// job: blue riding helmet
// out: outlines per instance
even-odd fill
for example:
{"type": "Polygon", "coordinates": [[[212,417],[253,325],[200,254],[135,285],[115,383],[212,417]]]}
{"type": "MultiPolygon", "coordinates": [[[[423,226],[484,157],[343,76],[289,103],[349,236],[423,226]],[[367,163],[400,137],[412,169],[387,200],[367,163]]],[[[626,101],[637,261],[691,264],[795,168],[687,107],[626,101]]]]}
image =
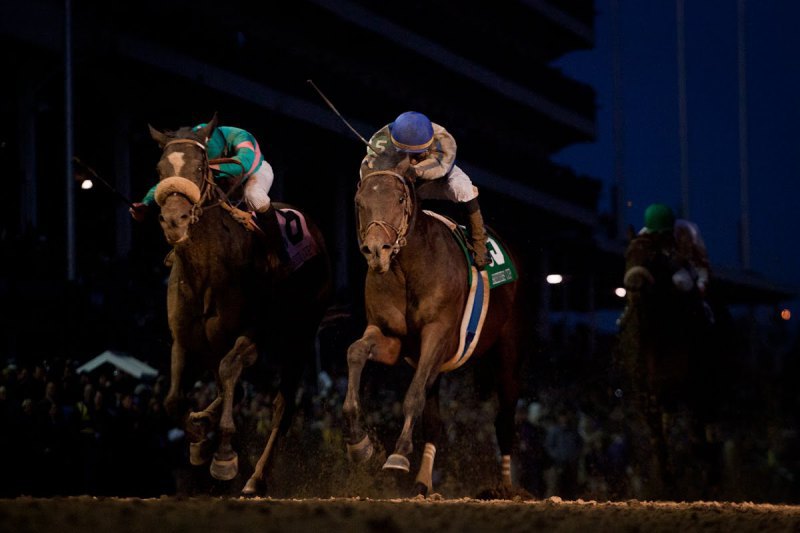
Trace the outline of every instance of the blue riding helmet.
{"type": "Polygon", "coordinates": [[[399,115],[389,127],[392,142],[397,149],[403,152],[410,153],[421,153],[426,151],[432,143],[433,139],[433,127],[431,121],[423,114],[412,111],[408,111],[399,115]]]}

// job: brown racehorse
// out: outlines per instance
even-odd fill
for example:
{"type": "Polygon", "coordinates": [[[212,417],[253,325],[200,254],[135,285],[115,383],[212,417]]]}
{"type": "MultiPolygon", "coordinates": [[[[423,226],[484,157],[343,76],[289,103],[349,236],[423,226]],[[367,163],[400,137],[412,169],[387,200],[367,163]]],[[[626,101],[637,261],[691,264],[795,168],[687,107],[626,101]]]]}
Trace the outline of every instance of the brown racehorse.
{"type": "MultiPolygon", "coordinates": [[[[403,403],[404,424],[394,450],[382,467],[409,473],[414,424],[421,416],[425,448],[414,488],[421,494],[431,493],[433,463],[442,427],[439,406],[439,391],[443,364],[451,358],[459,345],[459,326],[468,296],[468,267],[464,253],[445,224],[422,211],[416,196],[414,182],[403,175],[408,166],[398,155],[377,160],[376,167],[364,175],[355,197],[360,248],[368,264],[365,291],[367,325],[362,337],[350,346],[347,353],[349,371],[347,392],[343,408],[348,431],[347,442],[348,456],[355,462],[367,461],[375,450],[362,422],[359,394],[361,375],[367,360],[394,366],[402,357],[412,360],[415,370],[403,403]]],[[[495,421],[496,434],[503,460],[501,479],[504,486],[511,487],[510,459],[514,437],[514,413],[520,390],[520,355],[518,345],[520,330],[519,281],[492,288],[486,319],[473,358],[491,354],[496,358],[496,379],[499,408],[495,421]]]]}
{"type": "Polygon", "coordinates": [[[701,459],[707,455],[704,426],[716,401],[714,383],[720,376],[720,366],[715,369],[717,321],[711,319],[710,310],[696,287],[682,290],[674,279],[681,266],[678,262],[672,232],[642,234],[632,239],[626,252],[625,286],[628,292],[628,304],[620,324],[620,343],[616,363],[623,379],[622,386],[630,399],[631,419],[640,426],[636,434],[643,439],[635,445],[634,461],[643,478],[648,497],[661,498],[685,497],[694,485],[707,485],[708,481],[692,481],[705,467],[701,459]]]}
{"type": "Polygon", "coordinates": [[[161,209],[159,219],[165,236],[173,251],[168,288],[168,320],[172,337],[170,389],[165,404],[174,413],[178,406],[185,366],[191,364],[214,374],[219,395],[204,411],[189,413],[186,425],[190,440],[190,458],[193,465],[205,464],[213,453],[210,470],[214,479],[231,480],[238,474],[238,458],[231,441],[236,431],[233,416],[234,389],[244,369],[254,364],[261,350],[280,373],[280,384],[275,399],[271,433],[253,473],[244,486],[243,493],[249,495],[260,491],[275,442],[289,427],[294,409],[295,395],[306,363],[313,360],[316,332],[330,293],[330,265],[322,234],[307,216],[284,204],[273,204],[285,214],[286,224],[282,234],[287,241],[299,242],[305,235],[310,257],[299,265],[280,261],[277,250],[282,243],[268,241],[246,213],[233,207],[212,176],[205,143],[216,124],[216,114],[208,125],[196,131],[186,127],[166,134],[151,128],[151,134],[164,151],[157,166],[160,178],[155,198],[161,209]],[[215,450],[210,436],[215,434],[219,440],[215,450]]]}

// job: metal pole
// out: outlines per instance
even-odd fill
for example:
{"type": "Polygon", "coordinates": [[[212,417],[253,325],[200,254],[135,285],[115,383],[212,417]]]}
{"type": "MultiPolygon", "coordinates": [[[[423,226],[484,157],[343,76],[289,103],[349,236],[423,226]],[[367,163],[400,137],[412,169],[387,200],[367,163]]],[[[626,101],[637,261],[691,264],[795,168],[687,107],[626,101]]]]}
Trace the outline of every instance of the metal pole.
{"type": "Polygon", "coordinates": [[[621,52],[621,31],[619,19],[619,0],[611,0],[612,32],[612,83],[613,105],[613,127],[614,165],[615,185],[616,183],[615,207],[617,222],[616,234],[617,238],[622,238],[625,234],[626,223],[625,210],[626,203],[625,196],[624,155],[624,121],[622,101],[622,75],[621,52]]]}
{"type": "Polygon", "coordinates": [[[738,102],[739,124],[739,153],[740,175],[740,256],[742,269],[750,269],[749,192],[748,134],[747,111],[746,57],[746,30],[745,26],[746,16],[746,0],[739,0],[737,8],[738,18],[737,22],[738,46],[738,81],[739,95],[738,102]]]}
{"type": "Polygon", "coordinates": [[[688,121],[686,95],[686,68],[685,45],[685,29],[684,0],[676,0],[677,49],[678,89],[679,117],[680,172],[681,182],[681,214],[683,218],[690,219],[689,173],[688,152],[688,121]]]}
{"type": "Polygon", "coordinates": [[[72,23],[71,0],[65,0],[64,39],[65,85],[65,137],[66,203],[66,247],[67,281],[75,281],[77,277],[75,231],[74,182],[72,161],[73,153],[72,74],[72,23]]]}

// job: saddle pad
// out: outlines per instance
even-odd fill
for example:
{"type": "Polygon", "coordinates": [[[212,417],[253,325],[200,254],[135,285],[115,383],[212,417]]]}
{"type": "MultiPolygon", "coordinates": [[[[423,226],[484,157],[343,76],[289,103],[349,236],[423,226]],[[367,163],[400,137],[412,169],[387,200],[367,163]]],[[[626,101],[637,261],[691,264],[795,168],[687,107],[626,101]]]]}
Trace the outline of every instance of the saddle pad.
{"type": "Polygon", "coordinates": [[[282,236],[282,241],[287,255],[290,268],[293,271],[297,269],[308,260],[317,255],[319,251],[317,244],[309,232],[304,215],[300,212],[296,210],[288,208],[277,209],[276,214],[282,236]]]}
{"type": "Polygon", "coordinates": [[[487,271],[479,271],[471,265],[472,274],[470,291],[459,331],[459,346],[452,358],[442,365],[440,372],[448,372],[456,369],[463,365],[470,357],[478,341],[488,308],[489,300],[489,280],[487,271]]]}
{"type": "MultiPolygon", "coordinates": [[[[459,345],[453,356],[440,367],[440,372],[450,372],[460,367],[468,361],[477,345],[488,308],[489,300],[489,289],[488,274],[484,271],[479,271],[473,266],[469,266],[472,271],[470,289],[459,331],[459,345]]],[[[406,356],[405,361],[411,366],[416,368],[416,361],[406,356]]]]}
{"type": "MultiPolygon", "coordinates": [[[[490,289],[519,279],[516,269],[510,256],[490,228],[486,228],[488,236],[486,245],[491,259],[489,264],[484,269],[488,276],[490,289]]],[[[435,212],[427,210],[422,211],[427,214],[439,220],[449,228],[464,252],[467,261],[471,266],[473,262],[472,256],[468,251],[466,243],[466,228],[457,224],[449,218],[435,212]]],[[[468,282],[471,286],[472,271],[468,282]]]]}

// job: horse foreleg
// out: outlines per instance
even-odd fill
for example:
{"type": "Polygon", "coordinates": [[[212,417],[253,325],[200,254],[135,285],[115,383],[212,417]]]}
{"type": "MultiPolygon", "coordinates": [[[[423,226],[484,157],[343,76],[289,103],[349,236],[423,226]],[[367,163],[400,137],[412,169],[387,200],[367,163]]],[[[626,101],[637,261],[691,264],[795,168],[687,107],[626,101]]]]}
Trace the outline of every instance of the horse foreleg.
{"type": "Polygon", "coordinates": [[[366,432],[361,425],[361,412],[359,402],[360,379],[367,360],[371,359],[388,364],[394,364],[399,356],[401,343],[399,339],[385,336],[376,325],[368,325],[362,337],[349,346],[347,354],[348,370],[348,386],[343,408],[343,412],[348,431],[347,446],[348,457],[355,462],[364,462],[372,456],[374,448],[366,432]]]}
{"type": "MultiPolygon", "coordinates": [[[[190,413],[186,419],[181,415],[188,438],[190,451],[189,455],[190,463],[195,466],[204,464],[209,460],[211,452],[206,434],[211,425],[199,422],[208,409],[202,413],[190,413]]],[[[182,375],[184,370],[186,353],[180,342],[176,340],[172,343],[171,352],[170,385],[168,393],[164,401],[165,408],[171,416],[178,417],[178,407],[180,400],[182,375]]],[[[206,413],[205,418],[209,418],[206,413]]]]}
{"type": "Polygon", "coordinates": [[[213,402],[207,407],[203,411],[190,413],[185,426],[186,431],[190,441],[190,464],[197,466],[204,464],[211,458],[212,452],[207,435],[210,429],[215,427],[219,419],[219,413],[222,402],[222,398],[218,395],[213,402]]]}
{"type": "Polygon", "coordinates": [[[446,337],[443,333],[442,328],[428,325],[423,332],[421,346],[421,356],[410,385],[406,393],[403,404],[404,422],[401,433],[396,443],[394,452],[387,459],[382,468],[408,472],[410,465],[407,457],[413,450],[412,438],[415,420],[422,415],[426,401],[426,392],[439,375],[438,367],[442,362],[440,355],[442,351],[441,342],[446,337]]]}
{"type": "Polygon", "coordinates": [[[264,473],[271,457],[271,452],[279,434],[281,424],[285,411],[285,402],[282,393],[278,392],[273,403],[273,414],[270,434],[264,449],[256,465],[253,473],[242,490],[242,494],[246,496],[251,496],[257,493],[259,484],[264,481],[264,473]]]}
{"type": "Polygon", "coordinates": [[[185,362],[185,351],[180,342],[174,341],[171,348],[170,379],[170,385],[168,393],[164,401],[164,406],[170,416],[178,417],[177,409],[179,402],[181,387],[181,383],[185,362]]]}
{"type": "Polygon", "coordinates": [[[238,457],[231,444],[232,437],[236,430],[233,418],[233,399],[236,385],[243,369],[255,362],[257,355],[256,346],[249,337],[244,335],[237,338],[233,348],[221,360],[219,368],[219,379],[221,388],[222,410],[219,426],[220,434],[220,442],[210,468],[212,477],[225,481],[235,478],[238,471],[238,457]]]}

